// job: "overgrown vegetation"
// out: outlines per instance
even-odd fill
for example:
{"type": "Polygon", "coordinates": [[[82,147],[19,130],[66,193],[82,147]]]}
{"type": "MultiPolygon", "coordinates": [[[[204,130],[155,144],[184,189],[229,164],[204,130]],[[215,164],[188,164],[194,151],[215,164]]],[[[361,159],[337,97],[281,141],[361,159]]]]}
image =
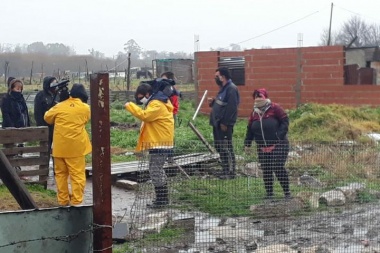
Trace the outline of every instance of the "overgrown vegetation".
{"type": "Polygon", "coordinates": [[[361,142],[368,142],[369,138],[364,134],[380,131],[380,108],[360,107],[352,107],[340,105],[305,104],[296,109],[288,111],[290,120],[289,137],[291,141],[314,142],[332,142],[346,140],[353,140],[361,142]]]}

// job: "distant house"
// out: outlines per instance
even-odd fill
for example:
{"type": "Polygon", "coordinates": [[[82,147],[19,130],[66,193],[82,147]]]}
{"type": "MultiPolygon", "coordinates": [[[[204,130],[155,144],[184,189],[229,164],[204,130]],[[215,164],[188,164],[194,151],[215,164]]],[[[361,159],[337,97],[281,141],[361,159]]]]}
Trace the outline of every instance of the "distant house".
{"type": "Polygon", "coordinates": [[[380,51],[379,47],[361,47],[359,48],[352,48],[346,49],[345,79],[345,84],[371,84],[380,85],[380,51]]]}
{"type": "Polygon", "coordinates": [[[153,60],[153,64],[155,72],[153,76],[158,77],[164,72],[169,71],[173,72],[179,83],[194,83],[193,72],[193,68],[194,60],[192,59],[155,59],[157,60],[153,60]]]}

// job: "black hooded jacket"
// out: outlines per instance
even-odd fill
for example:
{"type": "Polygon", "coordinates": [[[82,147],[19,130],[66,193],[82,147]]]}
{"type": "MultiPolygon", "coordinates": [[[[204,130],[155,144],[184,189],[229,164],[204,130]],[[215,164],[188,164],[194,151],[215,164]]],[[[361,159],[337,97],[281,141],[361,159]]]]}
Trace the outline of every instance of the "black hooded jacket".
{"type": "Polygon", "coordinates": [[[34,116],[36,123],[37,126],[48,126],[44,119],[44,115],[46,111],[48,111],[51,107],[55,105],[59,98],[56,96],[55,100],[54,98],[54,94],[50,91],[50,83],[57,78],[50,76],[48,76],[44,78],[43,83],[43,90],[39,91],[36,95],[34,102],[34,116]],[[56,102],[53,102],[53,98],[55,101],[56,102]]]}
{"type": "Polygon", "coordinates": [[[20,128],[21,127],[30,127],[30,121],[28,113],[28,109],[24,98],[21,92],[11,92],[6,95],[3,99],[1,107],[1,110],[3,118],[2,126],[3,128],[10,127],[20,128]]]}

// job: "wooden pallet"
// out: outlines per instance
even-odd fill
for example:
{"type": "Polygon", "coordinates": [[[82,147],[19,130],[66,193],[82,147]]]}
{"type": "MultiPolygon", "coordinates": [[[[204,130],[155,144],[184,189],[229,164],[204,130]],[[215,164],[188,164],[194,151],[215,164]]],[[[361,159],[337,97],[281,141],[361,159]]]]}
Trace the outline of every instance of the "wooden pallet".
{"type": "MultiPolygon", "coordinates": [[[[219,158],[219,154],[203,153],[191,153],[193,154],[188,154],[174,157],[174,161],[176,165],[165,163],[164,168],[172,168],[178,165],[182,167],[188,166],[200,163],[205,163],[217,161],[219,158]]],[[[148,160],[146,159],[142,161],[135,161],[120,163],[111,164],[111,175],[117,175],[129,173],[145,171],[148,170],[148,160]]],[[[86,175],[91,176],[92,174],[92,167],[86,167],[86,175]]]]}

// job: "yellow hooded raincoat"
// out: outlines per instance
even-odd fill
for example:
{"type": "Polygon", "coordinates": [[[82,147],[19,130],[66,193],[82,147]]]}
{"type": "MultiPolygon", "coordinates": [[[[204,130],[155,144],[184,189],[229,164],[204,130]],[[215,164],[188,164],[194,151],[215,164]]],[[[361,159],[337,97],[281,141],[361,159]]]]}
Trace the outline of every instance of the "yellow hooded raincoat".
{"type": "Polygon", "coordinates": [[[85,128],[86,123],[90,120],[90,109],[89,105],[84,103],[78,98],[71,98],[70,98],[56,105],[45,113],[44,120],[49,124],[54,124],[53,145],[53,157],[80,157],[90,153],[92,150],[90,140],[85,128]]]}
{"type": "Polygon", "coordinates": [[[91,152],[92,148],[88,134],[85,128],[86,123],[90,120],[90,108],[88,104],[84,103],[78,98],[71,98],[59,103],[46,112],[43,119],[49,124],[54,124],[52,155],[54,157],[55,175],[57,187],[57,196],[59,204],[65,206],[70,204],[74,205],[78,205],[83,202],[83,197],[86,180],[85,173],[85,155],[91,152]],[[71,181],[72,194],[69,193],[68,182],[69,176],[71,181]]]}
{"type": "Polygon", "coordinates": [[[142,121],[143,121],[141,126],[140,133],[136,149],[136,151],[143,151],[148,149],[159,148],[173,148],[174,132],[174,128],[173,107],[169,100],[167,103],[157,100],[151,100],[145,109],[140,108],[140,107],[133,103],[128,103],[125,108],[134,116],[142,121]]]}

